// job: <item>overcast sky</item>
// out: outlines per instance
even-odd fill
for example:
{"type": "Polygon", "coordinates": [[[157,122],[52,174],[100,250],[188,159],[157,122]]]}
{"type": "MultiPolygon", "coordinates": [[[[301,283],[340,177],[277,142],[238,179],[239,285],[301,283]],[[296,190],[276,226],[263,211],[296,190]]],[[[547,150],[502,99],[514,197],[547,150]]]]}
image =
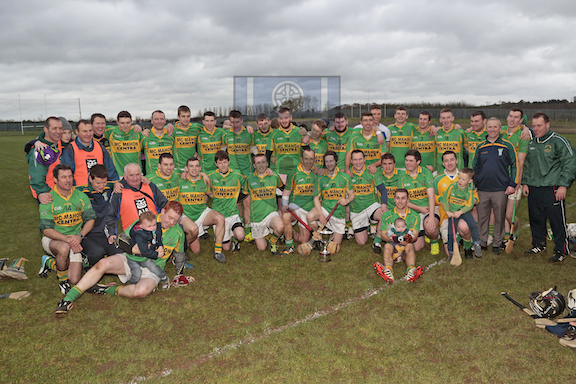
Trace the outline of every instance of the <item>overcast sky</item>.
{"type": "Polygon", "coordinates": [[[576,94],[576,6],[573,0],[439,1],[400,0],[314,1],[244,1],[214,0],[201,2],[178,0],[148,1],[65,1],[18,0],[0,2],[0,119],[19,119],[19,96],[24,119],[56,114],[77,120],[79,97],[84,118],[97,111],[113,118],[119,110],[127,109],[135,116],[147,117],[154,109],[163,109],[169,118],[175,117],[177,106],[187,104],[194,115],[200,109],[233,105],[233,75],[341,75],[341,102],[433,102],[464,101],[475,103],[527,100],[572,99],[576,94]]]}

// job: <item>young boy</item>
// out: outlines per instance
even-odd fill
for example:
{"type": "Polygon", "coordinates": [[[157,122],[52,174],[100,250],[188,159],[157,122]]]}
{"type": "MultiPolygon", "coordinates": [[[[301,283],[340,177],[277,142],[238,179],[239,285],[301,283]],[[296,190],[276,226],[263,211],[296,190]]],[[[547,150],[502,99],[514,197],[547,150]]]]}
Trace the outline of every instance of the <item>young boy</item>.
{"type": "Polygon", "coordinates": [[[127,262],[131,271],[131,276],[129,284],[136,284],[140,279],[143,267],[147,268],[161,279],[162,283],[162,289],[167,290],[170,285],[166,273],[153,261],[164,255],[162,240],[162,230],[161,223],[157,221],[156,215],[149,211],[142,213],[139,218],[139,222],[134,225],[130,230],[130,245],[132,248],[132,254],[127,254],[127,262]]]}
{"type": "MultiPolygon", "coordinates": [[[[467,167],[460,170],[457,182],[449,186],[445,194],[439,199],[448,217],[448,250],[450,258],[453,256],[453,244],[454,242],[453,235],[458,227],[458,222],[461,217],[466,222],[471,232],[474,249],[474,253],[476,257],[482,257],[482,252],[480,244],[480,237],[477,224],[471,213],[474,206],[474,188],[472,184],[472,178],[474,175],[474,171],[467,167]]],[[[465,244],[465,251],[470,248],[470,244],[465,244]]],[[[466,253],[466,258],[472,258],[471,253],[466,253]]]]}
{"type": "Polygon", "coordinates": [[[406,240],[405,236],[409,233],[405,220],[399,217],[395,220],[393,224],[389,225],[389,228],[387,234],[392,240],[392,244],[394,247],[394,256],[395,262],[401,262],[404,253],[405,247],[401,243],[406,240]]]}

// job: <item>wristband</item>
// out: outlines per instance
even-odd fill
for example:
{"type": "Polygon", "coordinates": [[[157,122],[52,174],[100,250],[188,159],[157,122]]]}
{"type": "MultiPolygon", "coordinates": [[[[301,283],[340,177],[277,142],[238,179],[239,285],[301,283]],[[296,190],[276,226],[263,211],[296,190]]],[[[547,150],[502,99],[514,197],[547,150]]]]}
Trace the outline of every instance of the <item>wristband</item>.
{"type": "Polygon", "coordinates": [[[86,237],[80,232],[78,235],[81,239],[82,240],[86,237]]]}

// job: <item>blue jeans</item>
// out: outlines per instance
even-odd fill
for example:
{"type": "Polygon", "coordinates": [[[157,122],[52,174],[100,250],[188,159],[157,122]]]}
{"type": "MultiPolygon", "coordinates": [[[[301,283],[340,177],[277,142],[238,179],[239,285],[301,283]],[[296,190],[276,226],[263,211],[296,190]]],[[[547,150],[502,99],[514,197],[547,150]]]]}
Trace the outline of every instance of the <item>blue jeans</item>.
{"type": "Polygon", "coordinates": [[[131,277],[128,284],[136,284],[140,280],[142,273],[142,268],[148,268],[152,273],[156,275],[162,280],[167,280],[167,276],[164,270],[157,265],[152,259],[147,259],[143,262],[139,262],[131,259],[127,256],[127,262],[130,268],[131,273],[131,277]]]}
{"type": "Polygon", "coordinates": [[[462,219],[466,222],[471,232],[472,239],[473,245],[480,245],[481,242],[477,224],[470,211],[463,214],[458,218],[449,218],[448,226],[448,245],[447,243],[449,253],[452,254],[453,250],[453,245],[454,241],[452,228],[454,228],[454,232],[457,232],[458,224],[459,220],[462,219]]]}

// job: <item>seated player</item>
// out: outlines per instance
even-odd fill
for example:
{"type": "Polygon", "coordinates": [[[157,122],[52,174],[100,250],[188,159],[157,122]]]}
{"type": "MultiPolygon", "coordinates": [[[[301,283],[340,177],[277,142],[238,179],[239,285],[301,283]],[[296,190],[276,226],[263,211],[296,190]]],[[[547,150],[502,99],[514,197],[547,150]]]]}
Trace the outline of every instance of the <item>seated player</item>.
{"type": "Polygon", "coordinates": [[[397,241],[405,247],[405,262],[407,266],[407,272],[406,277],[409,282],[413,282],[419,278],[423,272],[422,268],[416,265],[416,253],[414,243],[417,241],[420,227],[420,215],[408,208],[408,191],[403,188],[398,188],[395,192],[394,198],[396,207],[384,213],[381,219],[380,236],[386,243],[384,247],[383,259],[384,265],[378,262],[374,264],[375,272],[387,282],[394,283],[393,267],[395,250],[392,243],[393,239],[388,235],[387,230],[390,225],[395,223],[396,219],[401,218],[405,221],[410,233],[404,236],[403,242],[397,241]]]}
{"type": "MultiPolygon", "coordinates": [[[[73,307],[73,303],[85,292],[102,294],[117,295],[132,298],[142,298],[147,296],[155,290],[161,279],[157,276],[144,267],[140,280],[135,284],[120,286],[107,286],[97,284],[104,274],[117,274],[121,282],[126,283],[131,277],[125,253],[121,253],[101,259],[94,267],[90,269],[59,303],[55,311],[56,315],[64,315],[73,307]]],[[[178,224],[183,211],[182,205],[175,201],[169,201],[158,216],[162,228],[164,255],[154,262],[161,268],[165,268],[166,262],[171,255],[180,260],[185,260],[184,247],[185,240],[183,231],[178,224]]]]}
{"type": "Polygon", "coordinates": [[[51,192],[52,202],[48,204],[40,204],[39,209],[40,214],[39,229],[43,232],[42,245],[47,254],[54,257],[44,258],[40,274],[43,278],[43,269],[56,270],[60,289],[63,295],[71,289],[70,283],[75,284],[80,280],[82,272],[82,247],[81,242],[94,226],[96,215],[87,196],[79,190],[73,187],[74,176],[70,167],[60,163],[53,170],[55,185],[51,192]]]}
{"type": "Polygon", "coordinates": [[[139,281],[142,274],[142,269],[146,268],[160,278],[162,282],[162,289],[167,290],[170,285],[166,273],[153,261],[163,257],[162,232],[161,223],[156,221],[156,215],[149,211],[141,213],[138,223],[137,221],[130,229],[130,245],[133,251],[127,254],[127,262],[130,268],[131,276],[128,284],[135,284],[139,281]]]}

